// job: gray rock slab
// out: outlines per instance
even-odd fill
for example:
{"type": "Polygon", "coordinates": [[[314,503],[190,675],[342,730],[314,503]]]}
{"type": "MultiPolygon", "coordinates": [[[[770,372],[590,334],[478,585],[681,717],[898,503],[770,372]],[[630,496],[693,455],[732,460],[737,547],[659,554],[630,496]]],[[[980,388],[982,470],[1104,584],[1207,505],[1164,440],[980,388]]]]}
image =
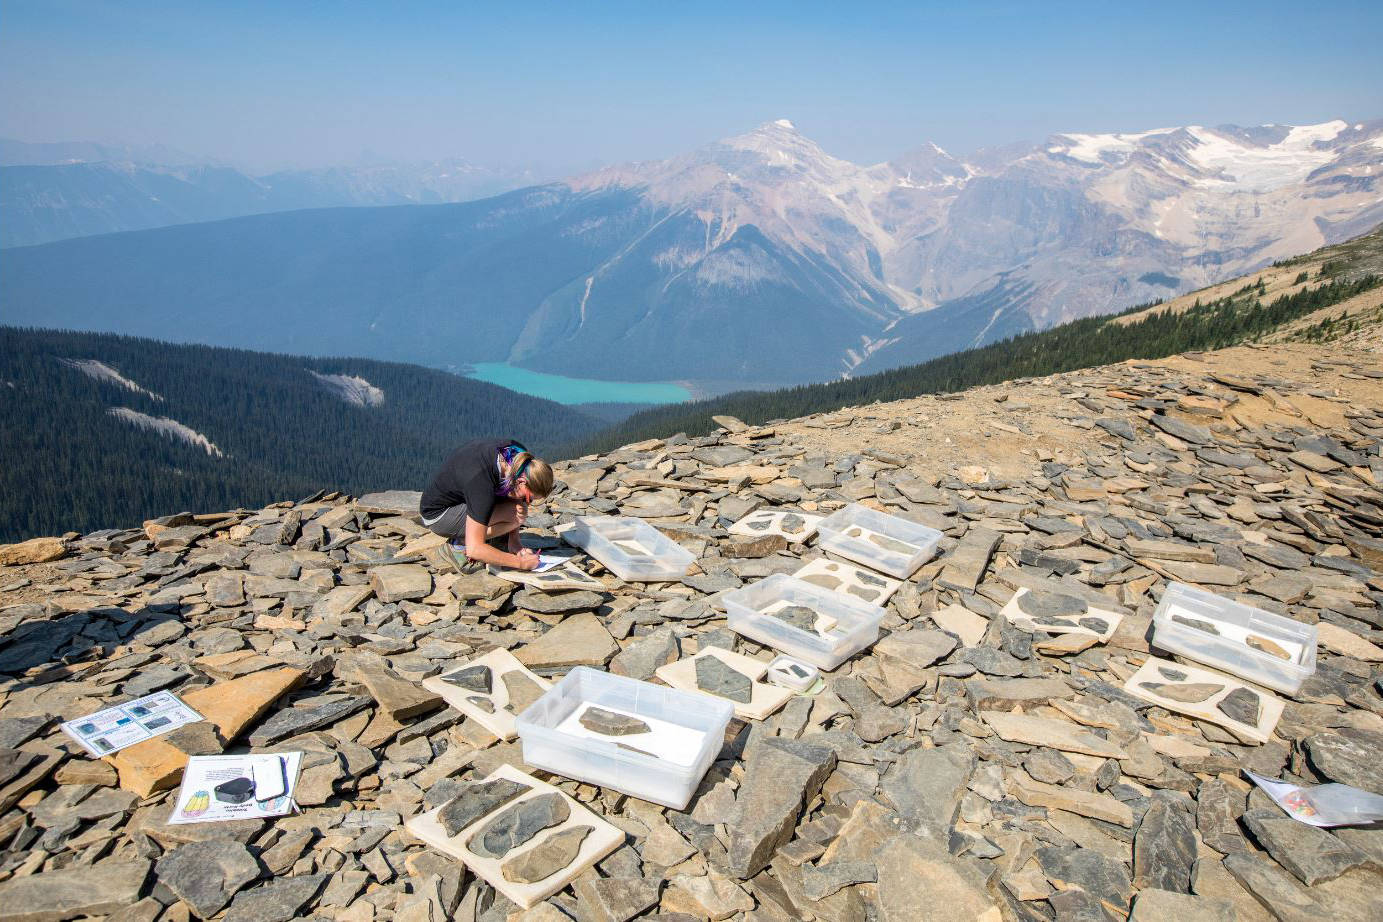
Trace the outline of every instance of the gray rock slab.
{"type": "Polygon", "coordinates": [[[971,526],[955,548],[945,558],[946,562],[937,579],[938,583],[947,588],[973,593],[982,578],[994,553],[1002,538],[1001,533],[979,526],[971,526]]]}
{"type": "Polygon", "coordinates": [[[228,904],[237,892],[260,875],[260,864],[243,844],[230,840],[213,840],[187,844],[165,854],[156,864],[155,872],[160,882],[168,887],[187,904],[193,915],[201,919],[210,918],[228,904]]]}
{"type": "Polygon", "coordinates": [[[574,885],[581,918],[590,922],[626,922],[658,904],[663,883],[662,879],[632,876],[600,878],[584,874],[574,885]]]}
{"type": "Polygon", "coordinates": [[[944,844],[948,843],[964,794],[977,765],[976,756],[966,744],[957,742],[931,749],[911,749],[896,762],[883,779],[880,790],[899,816],[902,829],[944,844]]]}
{"type": "Polygon", "coordinates": [[[141,859],[112,859],[89,865],[83,865],[14,878],[0,885],[0,919],[4,922],[60,922],[80,916],[99,916],[112,913],[138,901],[150,868],[149,862],[141,859]]]}
{"type": "Polygon", "coordinates": [[[1308,886],[1333,879],[1352,869],[1370,863],[1370,857],[1326,830],[1305,824],[1289,817],[1276,808],[1246,812],[1243,819],[1255,838],[1277,862],[1308,886]]]}
{"type": "Polygon", "coordinates": [[[1383,773],[1378,769],[1383,763],[1383,733],[1360,729],[1346,728],[1341,730],[1322,732],[1308,737],[1304,743],[1312,765],[1329,780],[1358,787],[1376,794],[1383,794],[1383,773]]]}
{"type": "Polygon", "coordinates": [[[986,873],[971,859],[952,857],[944,844],[899,834],[889,840],[879,851],[875,860],[878,882],[877,912],[880,922],[907,922],[935,918],[962,920],[997,920],[1003,918],[999,902],[986,886],[986,873]]]}
{"type": "Polygon", "coordinates": [[[1228,900],[1155,889],[1146,889],[1137,894],[1128,922],[1167,922],[1171,920],[1181,920],[1189,922],[1237,922],[1238,918],[1233,903],[1228,900]]]}
{"type": "Polygon", "coordinates": [[[299,917],[300,911],[322,888],[331,874],[321,873],[309,875],[279,878],[259,887],[242,891],[235,897],[223,918],[225,922],[284,922],[299,917]]]}
{"type": "Polygon", "coordinates": [[[753,877],[767,866],[776,850],[790,838],[801,809],[817,792],[836,766],[836,754],[832,749],[804,742],[773,737],[763,739],[753,750],[738,797],[739,819],[731,829],[728,862],[731,872],[742,880],[753,877]]]}
{"type": "Polygon", "coordinates": [[[1133,852],[1134,882],[1138,887],[1189,893],[1193,866],[1198,854],[1193,819],[1177,800],[1164,791],[1154,791],[1151,803],[1135,831],[1133,852]]]}
{"type": "Polygon", "coordinates": [[[1078,888],[1120,914],[1126,911],[1133,892],[1132,882],[1124,864],[1091,849],[1072,846],[1064,847],[1049,846],[1036,849],[1035,856],[1049,882],[1059,890],[1078,888]]]}
{"type": "Polygon", "coordinates": [[[258,727],[249,737],[250,744],[257,747],[269,745],[283,739],[333,724],[367,707],[372,699],[365,695],[348,695],[307,708],[283,708],[258,727]]]}
{"type": "Polygon", "coordinates": [[[669,627],[662,627],[626,647],[611,660],[609,668],[612,673],[644,681],[650,680],[658,668],[675,661],[680,655],[680,645],[674,632],[669,627]]]}
{"type": "Polygon", "coordinates": [[[516,607],[530,611],[546,614],[558,614],[581,611],[587,611],[600,607],[606,599],[602,594],[588,590],[581,590],[558,592],[546,592],[536,588],[526,588],[515,595],[512,601],[516,607]]]}

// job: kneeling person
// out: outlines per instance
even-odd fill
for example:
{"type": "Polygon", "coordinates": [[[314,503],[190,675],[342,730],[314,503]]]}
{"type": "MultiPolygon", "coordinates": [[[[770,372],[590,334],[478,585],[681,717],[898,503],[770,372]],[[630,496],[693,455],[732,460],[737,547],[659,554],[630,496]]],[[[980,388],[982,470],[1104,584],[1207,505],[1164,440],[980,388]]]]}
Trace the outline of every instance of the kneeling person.
{"type": "Polygon", "coordinates": [[[534,456],[514,440],[479,439],[460,446],[446,460],[421,495],[420,511],[424,525],[450,540],[445,547],[458,572],[464,572],[466,561],[527,570],[537,568],[539,553],[521,547],[518,532],[526,520],[530,504],[543,501],[553,488],[553,471],[548,463],[534,456]]]}

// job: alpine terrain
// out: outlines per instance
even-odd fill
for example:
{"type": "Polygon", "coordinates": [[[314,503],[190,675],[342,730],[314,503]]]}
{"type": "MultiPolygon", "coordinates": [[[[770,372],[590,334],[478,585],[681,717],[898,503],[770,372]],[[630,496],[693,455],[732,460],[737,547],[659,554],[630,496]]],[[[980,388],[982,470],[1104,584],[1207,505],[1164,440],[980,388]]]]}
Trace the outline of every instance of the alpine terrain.
{"type": "Polygon", "coordinates": [[[865,167],[832,157],[783,119],[670,160],[622,166],[477,202],[441,206],[305,211],[67,241],[0,252],[4,313],[12,322],[106,330],[266,349],[364,355],[442,365],[504,360],[540,371],[629,380],[691,379],[715,388],[802,382],[907,364],[1079,317],[1176,295],[1363,232],[1383,220],[1383,121],[1305,126],[1178,127],[1127,134],[1063,134],[1038,145],[953,156],[932,145],[888,163],[865,167]]]}

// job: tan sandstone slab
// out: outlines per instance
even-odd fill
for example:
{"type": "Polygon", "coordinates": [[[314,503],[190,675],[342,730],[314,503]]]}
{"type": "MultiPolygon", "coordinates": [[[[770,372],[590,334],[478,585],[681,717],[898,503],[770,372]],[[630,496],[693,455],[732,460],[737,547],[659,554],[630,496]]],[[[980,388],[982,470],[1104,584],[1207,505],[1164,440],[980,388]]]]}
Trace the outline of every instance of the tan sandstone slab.
{"type": "Polygon", "coordinates": [[[515,654],[517,659],[527,667],[537,668],[584,665],[602,667],[621,648],[594,614],[586,612],[566,618],[537,639],[522,647],[515,654]]]}
{"type": "Polygon", "coordinates": [[[956,635],[964,646],[971,647],[980,643],[988,629],[988,620],[970,611],[958,603],[951,603],[945,608],[930,614],[932,621],[943,630],[956,635]]]}
{"type": "Polygon", "coordinates": [[[1008,781],[1010,793],[1026,805],[1066,811],[1088,817],[1114,823],[1130,829],[1133,825],[1133,815],[1130,807],[1107,794],[1082,791],[1037,781],[1020,769],[1008,781]]]}
{"type": "Polygon", "coordinates": [[[1051,748],[1105,758],[1123,759],[1129,757],[1125,749],[1070,722],[1001,711],[987,710],[979,712],[984,721],[1004,740],[1051,748]]]}

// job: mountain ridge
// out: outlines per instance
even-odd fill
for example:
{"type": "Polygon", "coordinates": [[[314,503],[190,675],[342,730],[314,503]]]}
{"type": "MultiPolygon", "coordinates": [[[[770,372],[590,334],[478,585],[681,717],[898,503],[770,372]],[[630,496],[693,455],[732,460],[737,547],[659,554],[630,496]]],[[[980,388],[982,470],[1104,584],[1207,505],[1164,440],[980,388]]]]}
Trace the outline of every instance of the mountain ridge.
{"type": "Polygon", "coordinates": [[[7,279],[6,306],[21,322],[124,326],[122,331],[158,336],[150,310],[177,316],[180,337],[257,348],[281,339],[298,351],[358,353],[438,365],[503,360],[545,372],[639,380],[730,380],[792,384],[895,367],[1067,320],[1195,289],[1383,222],[1383,122],[1208,129],[1195,126],[1124,134],[1062,134],[1039,145],[959,159],[930,144],[894,162],[862,167],[829,155],[784,119],[671,159],[622,165],[488,199],[429,211],[351,210],[292,212],[108,239],[95,246],[76,241],[0,251],[7,279]],[[269,324],[263,333],[223,320],[236,311],[269,324]],[[69,268],[86,260],[93,278],[69,268]]]}

